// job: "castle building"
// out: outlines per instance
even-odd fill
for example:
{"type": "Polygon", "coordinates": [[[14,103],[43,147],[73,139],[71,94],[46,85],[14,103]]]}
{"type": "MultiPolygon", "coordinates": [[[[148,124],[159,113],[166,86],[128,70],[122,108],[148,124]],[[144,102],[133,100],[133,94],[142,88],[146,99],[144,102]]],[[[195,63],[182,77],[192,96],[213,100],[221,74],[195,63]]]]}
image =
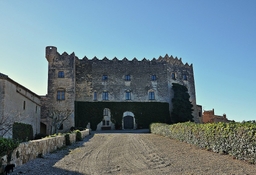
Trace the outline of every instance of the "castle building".
{"type": "MultiPolygon", "coordinates": [[[[101,111],[101,118],[97,125],[97,129],[113,129],[115,122],[111,117],[118,114],[115,110],[107,107],[110,102],[117,104],[122,103],[127,105],[143,103],[155,103],[167,103],[170,114],[172,110],[172,97],[173,99],[172,83],[178,83],[187,87],[191,102],[193,106],[193,114],[195,122],[199,122],[196,100],[193,66],[188,64],[183,64],[181,59],[166,55],[157,59],[154,58],[151,60],[144,59],[140,61],[135,58],[132,61],[125,58],[121,60],[114,58],[110,60],[106,57],[101,60],[95,57],[92,60],[85,57],[81,59],[77,58],[75,54],[67,54],[66,52],[59,54],[56,47],[49,45],[46,49],[46,58],[48,62],[48,91],[46,96],[41,98],[42,110],[41,122],[45,125],[45,130],[49,133],[52,129],[52,119],[49,119],[49,110],[60,111],[67,110],[72,111],[67,120],[59,124],[61,129],[66,130],[76,125],[86,126],[90,120],[86,123],[81,124],[76,118],[77,111],[84,111],[85,114],[87,110],[76,104],[85,103],[101,104],[102,105],[106,104],[106,108],[101,111]]],[[[119,114],[122,118],[121,129],[134,129],[138,127],[138,121],[136,117],[139,113],[135,113],[131,108],[127,108],[119,114]]]]}
{"type": "Polygon", "coordinates": [[[202,123],[215,123],[222,122],[227,123],[231,121],[227,119],[226,114],[223,114],[223,116],[217,115],[214,114],[214,109],[206,111],[203,112],[202,120],[202,123]]]}

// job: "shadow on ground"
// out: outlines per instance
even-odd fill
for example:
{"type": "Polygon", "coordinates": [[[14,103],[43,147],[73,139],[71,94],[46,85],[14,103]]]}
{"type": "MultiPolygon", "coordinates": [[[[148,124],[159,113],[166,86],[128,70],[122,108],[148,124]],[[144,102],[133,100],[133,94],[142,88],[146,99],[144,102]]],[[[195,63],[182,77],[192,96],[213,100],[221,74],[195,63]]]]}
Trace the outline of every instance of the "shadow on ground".
{"type": "Polygon", "coordinates": [[[41,175],[48,175],[52,174],[57,175],[84,175],[84,172],[83,174],[75,171],[70,171],[65,169],[57,168],[59,167],[54,167],[55,164],[62,159],[67,155],[73,150],[80,147],[84,146],[84,143],[88,142],[94,135],[95,134],[93,134],[86,136],[82,141],[76,142],[69,146],[63,147],[58,150],[57,150],[52,153],[45,155],[41,158],[37,158],[28,162],[27,163],[20,166],[14,168],[14,171],[9,174],[12,175],[17,174],[36,175],[34,174],[41,175]]]}

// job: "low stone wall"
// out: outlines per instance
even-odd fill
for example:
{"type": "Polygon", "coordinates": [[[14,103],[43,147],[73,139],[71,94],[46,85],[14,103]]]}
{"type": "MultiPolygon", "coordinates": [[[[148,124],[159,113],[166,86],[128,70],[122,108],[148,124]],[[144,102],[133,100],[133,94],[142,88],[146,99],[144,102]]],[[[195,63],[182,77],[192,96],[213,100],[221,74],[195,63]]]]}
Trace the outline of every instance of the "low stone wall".
{"type": "MultiPolygon", "coordinates": [[[[42,156],[46,154],[54,151],[64,146],[66,146],[65,139],[65,135],[60,135],[62,136],[48,137],[38,140],[34,140],[27,142],[25,142],[21,143],[14,151],[13,150],[11,163],[15,164],[17,166],[24,164],[29,161],[34,159],[39,156],[42,156]]],[[[76,132],[69,134],[70,138],[70,142],[72,143],[76,142],[76,132]]],[[[82,137],[83,138],[89,135],[89,129],[83,131],[81,131],[82,137]]],[[[5,155],[3,158],[5,163],[7,159],[5,155]]]]}

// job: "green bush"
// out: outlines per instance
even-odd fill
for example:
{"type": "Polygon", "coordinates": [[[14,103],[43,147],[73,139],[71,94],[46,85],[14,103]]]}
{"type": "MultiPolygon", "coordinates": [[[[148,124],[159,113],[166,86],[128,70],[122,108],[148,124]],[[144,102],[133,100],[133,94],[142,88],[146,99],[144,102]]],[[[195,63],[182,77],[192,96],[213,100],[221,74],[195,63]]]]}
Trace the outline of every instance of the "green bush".
{"type": "Polygon", "coordinates": [[[39,134],[35,134],[34,140],[42,139],[43,138],[47,136],[48,135],[41,133],[37,133],[39,134]]]}
{"type": "Polygon", "coordinates": [[[4,156],[5,155],[10,155],[8,154],[12,153],[13,150],[18,147],[19,143],[18,141],[11,139],[1,138],[0,136],[0,157],[4,156]]]}
{"type": "Polygon", "coordinates": [[[16,139],[24,142],[25,141],[33,140],[33,130],[32,125],[28,124],[20,123],[16,123],[16,121],[13,125],[13,139],[16,139]]]}
{"type": "Polygon", "coordinates": [[[170,125],[158,123],[151,124],[151,132],[155,134],[166,136],[185,142],[196,145],[201,148],[214,151],[213,152],[232,155],[234,158],[238,159],[245,160],[251,163],[256,163],[256,123],[247,122],[245,123],[234,123],[236,122],[228,123],[218,123],[198,124],[190,122],[181,123],[170,125]]]}
{"type": "Polygon", "coordinates": [[[70,136],[69,135],[71,134],[68,133],[66,134],[65,135],[65,139],[66,145],[71,145],[70,136]]]}
{"type": "Polygon", "coordinates": [[[82,141],[82,135],[80,131],[81,130],[77,130],[75,131],[76,133],[76,141],[82,141]]]}

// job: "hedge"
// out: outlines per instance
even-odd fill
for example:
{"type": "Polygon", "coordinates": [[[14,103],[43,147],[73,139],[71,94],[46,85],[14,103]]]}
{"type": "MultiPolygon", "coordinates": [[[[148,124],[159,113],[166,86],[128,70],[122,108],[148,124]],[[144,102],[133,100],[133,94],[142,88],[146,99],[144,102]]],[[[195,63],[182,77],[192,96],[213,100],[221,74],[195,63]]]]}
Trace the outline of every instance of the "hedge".
{"type": "Polygon", "coordinates": [[[180,140],[180,141],[196,145],[201,148],[213,151],[219,153],[232,155],[234,158],[247,161],[251,163],[256,163],[256,123],[234,123],[236,122],[228,123],[220,123],[198,124],[190,122],[185,123],[181,123],[170,125],[158,123],[151,124],[150,128],[152,133],[180,140]]]}
{"type": "Polygon", "coordinates": [[[87,124],[90,122],[91,127],[92,131],[97,129],[97,125],[102,121],[103,117],[103,110],[106,108],[110,109],[111,113],[111,120],[115,125],[117,129],[121,129],[122,125],[123,113],[127,111],[132,111],[135,116],[136,123],[140,129],[148,129],[151,123],[161,122],[164,123],[170,123],[169,104],[160,102],[83,102],[75,101],[75,127],[81,127],[86,128],[87,124]]]}
{"type": "Polygon", "coordinates": [[[13,125],[13,139],[15,139],[23,142],[28,141],[33,139],[33,130],[32,125],[23,123],[18,123],[16,121],[13,125]]]}

